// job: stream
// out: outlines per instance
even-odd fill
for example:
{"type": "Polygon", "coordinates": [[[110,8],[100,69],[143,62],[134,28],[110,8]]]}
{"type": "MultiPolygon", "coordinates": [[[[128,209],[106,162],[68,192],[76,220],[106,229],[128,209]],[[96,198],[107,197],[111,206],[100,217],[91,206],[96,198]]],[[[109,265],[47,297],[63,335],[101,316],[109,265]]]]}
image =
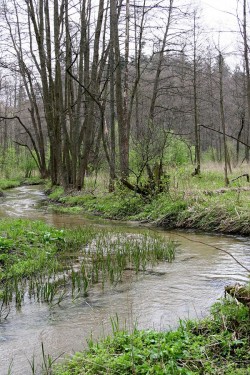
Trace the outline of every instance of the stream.
{"type": "MultiPolygon", "coordinates": [[[[180,245],[173,263],[160,263],[152,271],[141,274],[136,278],[131,276],[129,272],[125,275],[125,281],[104,290],[97,285],[90,289],[89,296],[84,299],[77,299],[72,302],[70,298],[64,300],[60,306],[49,307],[46,303],[36,303],[27,299],[19,312],[12,308],[7,320],[0,323],[0,375],[7,375],[9,366],[12,362],[11,375],[27,375],[32,373],[29,362],[34,360],[38,369],[41,364],[41,343],[43,343],[46,353],[50,354],[53,358],[73,353],[84,348],[87,344],[86,340],[91,337],[95,339],[103,337],[111,332],[111,318],[118,317],[120,327],[146,329],[167,330],[178,325],[179,319],[200,318],[208,314],[210,305],[224,295],[224,286],[236,282],[244,282],[248,280],[246,271],[225,253],[204,244],[213,245],[228,251],[243,263],[250,267],[250,237],[203,234],[180,231],[162,231],[153,227],[167,239],[177,240],[180,245]]],[[[93,225],[103,227],[119,226],[129,233],[140,233],[149,229],[134,223],[122,223],[75,215],[50,213],[46,209],[39,205],[45,197],[41,189],[36,186],[22,186],[6,192],[5,197],[0,198],[0,217],[24,218],[44,220],[48,223],[61,228],[65,227],[93,225]]]]}

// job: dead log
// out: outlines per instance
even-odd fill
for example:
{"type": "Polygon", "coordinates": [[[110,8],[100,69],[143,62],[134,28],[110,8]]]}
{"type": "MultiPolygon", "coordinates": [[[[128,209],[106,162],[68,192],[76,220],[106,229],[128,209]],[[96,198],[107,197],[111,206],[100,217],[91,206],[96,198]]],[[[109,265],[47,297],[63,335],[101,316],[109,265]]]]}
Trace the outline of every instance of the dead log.
{"type": "Polygon", "coordinates": [[[236,188],[224,188],[213,190],[206,190],[202,192],[206,195],[208,195],[221,194],[232,191],[240,192],[245,191],[250,191],[250,187],[238,187],[236,188]]]}
{"type": "Polygon", "coordinates": [[[243,174],[231,180],[230,182],[236,181],[238,179],[244,177],[246,177],[248,183],[249,181],[250,183],[249,175],[250,174],[246,173],[244,174],[243,174]]]}
{"type": "Polygon", "coordinates": [[[149,194],[148,190],[145,190],[141,188],[137,185],[132,185],[130,182],[123,178],[120,179],[122,180],[120,180],[122,184],[128,188],[128,189],[133,191],[145,197],[146,196],[150,195],[149,194]]]}

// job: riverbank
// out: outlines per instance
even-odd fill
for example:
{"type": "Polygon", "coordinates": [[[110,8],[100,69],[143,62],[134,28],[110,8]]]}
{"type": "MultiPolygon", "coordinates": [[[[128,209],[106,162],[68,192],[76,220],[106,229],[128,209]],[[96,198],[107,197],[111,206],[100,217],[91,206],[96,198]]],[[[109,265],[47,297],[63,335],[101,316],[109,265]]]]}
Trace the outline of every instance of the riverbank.
{"type": "Polygon", "coordinates": [[[57,188],[50,192],[49,196],[51,209],[57,212],[78,213],[84,213],[89,212],[109,219],[128,220],[132,220],[151,223],[162,227],[165,229],[172,229],[176,228],[191,229],[208,232],[216,232],[230,234],[250,235],[250,185],[246,178],[233,179],[228,188],[223,188],[223,174],[220,172],[209,171],[203,173],[201,177],[192,177],[187,172],[183,172],[181,176],[172,176],[173,181],[168,191],[163,192],[154,196],[143,197],[129,190],[122,186],[118,186],[115,192],[111,193],[107,193],[102,189],[87,189],[83,192],[64,192],[62,188],[57,188]]]}
{"type": "Polygon", "coordinates": [[[213,305],[210,317],[198,322],[193,321],[181,322],[178,330],[165,332],[145,331],[134,330],[131,334],[125,330],[120,330],[118,321],[113,321],[114,335],[96,343],[90,340],[88,350],[76,354],[62,365],[53,371],[53,375],[79,375],[85,373],[90,375],[103,374],[119,374],[123,375],[138,374],[178,375],[182,374],[189,375],[193,374],[244,375],[250,374],[250,363],[249,340],[250,335],[249,312],[248,308],[231,300],[224,300],[213,305]]]}
{"type": "Polygon", "coordinates": [[[39,185],[44,183],[44,182],[41,178],[37,177],[33,177],[29,178],[23,178],[11,179],[7,179],[1,178],[0,181],[0,196],[3,196],[4,194],[4,190],[5,190],[17,187],[23,185],[39,185]]]}

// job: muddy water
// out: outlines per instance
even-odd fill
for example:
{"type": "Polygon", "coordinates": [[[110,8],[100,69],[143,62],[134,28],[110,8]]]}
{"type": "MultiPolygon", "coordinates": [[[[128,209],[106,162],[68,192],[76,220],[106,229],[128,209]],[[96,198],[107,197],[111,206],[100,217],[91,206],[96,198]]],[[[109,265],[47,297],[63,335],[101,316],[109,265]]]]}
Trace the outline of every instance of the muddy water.
{"type": "MultiPolygon", "coordinates": [[[[153,328],[159,330],[166,330],[178,324],[179,319],[198,318],[206,315],[211,304],[223,295],[223,289],[226,284],[238,281],[243,282],[247,280],[247,274],[233,259],[223,252],[191,240],[199,241],[216,246],[231,252],[237,259],[250,267],[250,238],[215,235],[208,235],[171,231],[162,233],[166,240],[170,238],[178,241],[180,245],[175,261],[171,264],[161,264],[135,279],[128,273],[123,283],[108,288],[103,292],[100,286],[96,285],[85,300],[64,300],[60,307],[56,306],[50,308],[45,304],[39,304],[27,300],[21,312],[11,311],[8,320],[0,324],[0,375],[7,374],[9,365],[13,359],[12,374],[19,375],[27,375],[31,373],[28,361],[34,357],[38,372],[41,362],[41,343],[43,342],[46,352],[55,357],[67,353],[72,353],[85,347],[87,339],[91,336],[95,338],[104,336],[111,331],[110,317],[118,316],[121,327],[131,328],[135,325],[139,328],[153,328]]],[[[52,214],[36,207],[37,203],[45,198],[42,193],[37,187],[20,187],[10,191],[0,204],[0,216],[23,217],[34,219],[41,219],[60,227],[95,225],[104,225],[109,226],[120,225],[129,232],[142,232],[145,228],[135,225],[127,225],[87,219],[77,216],[52,214]]]]}

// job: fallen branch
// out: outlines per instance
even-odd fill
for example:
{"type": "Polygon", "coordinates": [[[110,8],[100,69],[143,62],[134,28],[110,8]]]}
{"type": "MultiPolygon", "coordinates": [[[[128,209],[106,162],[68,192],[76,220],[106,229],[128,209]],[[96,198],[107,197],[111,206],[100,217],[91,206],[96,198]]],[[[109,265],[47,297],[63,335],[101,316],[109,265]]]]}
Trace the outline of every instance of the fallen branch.
{"type": "MultiPolygon", "coordinates": [[[[212,245],[209,244],[202,241],[198,240],[191,239],[185,236],[175,232],[175,235],[184,238],[186,240],[197,243],[199,243],[206,246],[210,247],[223,252],[230,256],[233,260],[250,274],[250,269],[248,268],[244,265],[228,251],[219,247],[212,245]]],[[[148,229],[150,229],[154,231],[154,229],[150,228],[148,229]]]]}
{"type": "Polygon", "coordinates": [[[148,194],[148,192],[142,189],[137,185],[133,185],[125,179],[123,178],[120,179],[120,180],[124,186],[126,186],[128,189],[133,191],[143,196],[147,196],[148,194]]]}
{"type": "Polygon", "coordinates": [[[238,179],[244,177],[246,177],[248,183],[249,181],[250,183],[249,175],[250,174],[246,173],[244,174],[243,174],[231,180],[230,182],[236,181],[238,179]]]}
{"type": "Polygon", "coordinates": [[[234,261],[249,273],[250,273],[250,269],[248,268],[244,265],[228,251],[226,250],[213,245],[211,245],[202,241],[196,240],[191,239],[185,236],[178,233],[175,233],[176,235],[185,239],[189,241],[199,243],[206,246],[216,249],[225,253],[231,257],[234,261]]]}
{"type": "Polygon", "coordinates": [[[215,190],[206,190],[202,192],[206,195],[222,194],[228,192],[234,191],[238,192],[245,191],[250,191],[250,187],[239,187],[235,188],[223,188],[215,190]]]}
{"type": "MultiPolygon", "coordinates": [[[[232,139],[242,144],[248,148],[250,148],[250,145],[240,140],[239,140],[235,137],[231,135],[227,134],[225,134],[226,136],[227,137],[232,139]]],[[[203,124],[199,124],[201,125],[199,126],[209,130],[213,131],[222,135],[223,135],[223,132],[219,130],[215,129],[212,128],[203,124]]]]}

